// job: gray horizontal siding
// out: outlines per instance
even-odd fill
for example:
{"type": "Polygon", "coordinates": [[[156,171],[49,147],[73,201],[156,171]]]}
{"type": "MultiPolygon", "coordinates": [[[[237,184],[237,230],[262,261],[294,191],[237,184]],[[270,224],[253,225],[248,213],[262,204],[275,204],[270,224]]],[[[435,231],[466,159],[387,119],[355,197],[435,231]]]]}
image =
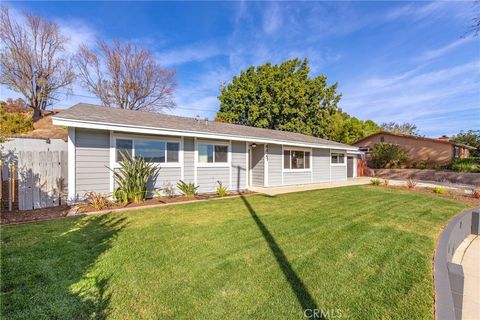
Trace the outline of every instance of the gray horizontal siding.
{"type": "Polygon", "coordinates": [[[331,181],[340,181],[347,180],[347,169],[346,165],[342,166],[331,166],[331,181]]]}
{"type": "Polygon", "coordinates": [[[189,182],[194,182],[195,180],[195,176],[194,167],[195,165],[194,138],[186,137],[184,139],[184,181],[189,182]]]}
{"type": "Polygon", "coordinates": [[[198,193],[207,192],[215,192],[217,185],[217,181],[221,181],[224,186],[229,186],[230,174],[230,167],[197,167],[197,185],[199,186],[198,193]]]}
{"type": "Polygon", "coordinates": [[[330,179],[330,149],[313,149],[312,167],[313,181],[314,183],[323,182],[328,182],[330,179]]]}
{"type": "Polygon", "coordinates": [[[87,192],[93,191],[99,193],[106,194],[110,193],[110,172],[108,168],[110,164],[110,135],[109,131],[80,129],[77,127],[75,137],[75,151],[76,171],[75,169],[76,193],[78,198],[82,199],[87,192]]]}
{"type": "Polygon", "coordinates": [[[307,171],[308,172],[284,172],[284,185],[285,185],[306,184],[311,183],[311,172],[307,171]]]}
{"type": "Polygon", "coordinates": [[[166,186],[170,183],[172,185],[176,187],[176,186],[178,182],[181,178],[181,168],[179,167],[161,167],[158,175],[155,181],[154,180],[154,184],[150,183],[149,185],[149,189],[153,189],[160,190],[166,186]]]}
{"type": "Polygon", "coordinates": [[[235,190],[241,190],[246,188],[246,178],[247,170],[246,163],[247,159],[246,142],[240,142],[232,141],[232,152],[231,156],[232,168],[232,181],[230,189],[235,190]]]}
{"type": "Polygon", "coordinates": [[[275,144],[268,144],[267,152],[268,166],[268,186],[278,186],[282,185],[282,165],[283,167],[282,158],[283,160],[282,153],[282,146],[275,144]]]}

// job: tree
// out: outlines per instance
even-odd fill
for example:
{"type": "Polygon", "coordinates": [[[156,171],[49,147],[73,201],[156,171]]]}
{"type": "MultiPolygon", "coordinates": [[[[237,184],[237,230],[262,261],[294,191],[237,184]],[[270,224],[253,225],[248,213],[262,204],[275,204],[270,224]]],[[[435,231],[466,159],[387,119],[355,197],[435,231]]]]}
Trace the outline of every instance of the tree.
{"type": "Polygon", "coordinates": [[[382,123],[381,126],[382,130],[396,134],[401,134],[419,136],[418,130],[416,125],[412,123],[404,122],[406,123],[399,124],[394,122],[391,122],[387,123],[382,123]]]}
{"type": "Polygon", "coordinates": [[[480,149],[480,130],[470,130],[466,132],[465,133],[462,129],[458,134],[453,136],[450,140],[450,141],[455,143],[462,144],[474,147],[478,149],[480,149]]]}
{"type": "Polygon", "coordinates": [[[339,110],[337,105],[341,97],[337,92],[337,83],[327,87],[327,80],[325,76],[321,75],[314,78],[309,77],[310,70],[307,60],[291,59],[277,65],[267,64],[256,67],[252,66],[233,78],[232,82],[222,88],[219,98],[220,102],[220,108],[217,114],[218,121],[272,129],[297,132],[318,137],[328,138],[333,135],[332,118],[339,110]]]}
{"type": "Polygon", "coordinates": [[[33,130],[33,123],[32,119],[28,114],[20,112],[8,112],[6,109],[7,103],[3,101],[0,101],[0,124],[1,122],[0,131],[0,135],[15,135],[29,132],[29,131],[33,130]]]}
{"type": "Polygon", "coordinates": [[[29,107],[33,109],[33,115],[34,121],[42,116],[42,112],[58,98],[59,90],[67,87],[76,79],[71,67],[71,60],[65,52],[65,44],[69,39],[62,35],[57,24],[37,16],[25,13],[21,22],[13,19],[7,7],[3,6],[0,9],[0,39],[1,43],[0,56],[0,83],[17,92],[21,93],[27,101],[29,107]]]}
{"type": "Polygon", "coordinates": [[[93,94],[97,96],[106,107],[116,107],[124,109],[150,111],[159,111],[164,108],[173,108],[175,104],[173,98],[173,91],[175,86],[174,71],[163,69],[149,50],[130,43],[121,43],[115,40],[111,47],[105,42],[98,40],[96,48],[91,49],[84,45],[81,46],[75,60],[79,71],[79,76],[83,85],[93,94]]]}
{"type": "Polygon", "coordinates": [[[401,146],[396,144],[386,143],[378,143],[373,146],[370,154],[375,168],[395,168],[406,162],[408,158],[408,154],[406,150],[401,146]]]}
{"type": "Polygon", "coordinates": [[[380,126],[371,120],[364,121],[357,118],[351,116],[344,112],[337,112],[333,117],[332,125],[334,134],[328,138],[335,141],[350,144],[372,134],[381,130],[380,126]]]}

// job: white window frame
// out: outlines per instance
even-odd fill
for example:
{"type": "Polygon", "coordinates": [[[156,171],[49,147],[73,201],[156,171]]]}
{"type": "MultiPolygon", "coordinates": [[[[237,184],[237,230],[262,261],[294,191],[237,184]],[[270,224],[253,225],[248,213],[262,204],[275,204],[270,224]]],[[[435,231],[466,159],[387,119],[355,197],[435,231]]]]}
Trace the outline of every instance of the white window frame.
{"type": "Polygon", "coordinates": [[[347,164],[347,156],[345,152],[336,151],[332,151],[331,149],[330,154],[330,165],[333,166],[346,166],[347,164]],[[344,162],[342,163],[332,163],[332,154],[344,155],[344,162]]]}
{"type": "MultiPolygon", "coordinates": [[[[313,148],[303,148],[297,147],[283,146],[282,144],[282,161],[281,165],[282,169],[282,172],[312,172],[313,158],[313,148]],[[284,166],[284,152],[287,151],[299,151],[308,152],[310,153],[309,162],[309,168],[298,169],[294,169],[290,168],[291,169],[285,169],[284,166]]],[[[290,167],[291,165],[291,155],[290,157],[290,167]]]]}
{"type": "Polygon", "coordinates": [[[137,136],[118,134],[113,135],[113,151],[111,155],[113,157],[112,161],[114,169],[120,166],[116,159],[116,153],[117,149],[116,147],[116,143],[118,139],[125,140],[132,140],[132,157],[135,157],[135,145],[136,141],[148,141],[165,142],[165,160],[167,161],[167,142],[179,144],[178,158],[178,162],[149,162],[157,166],[162,167],[183,167],[183,144],[181,138],[175,139],[172,138],[166,139],[164,137],[160,138],[148,137],[137,136]]]}
{"type": "Polygon", "coordinates": [[[208,141],[197,140],[196,142],[195,151],[196,149],[195,155],[195,159],[196,167],[230,167],[231,165],[231,144],[230,142],[226,142],[208,141]],[[198,156],[199,158],[199,146],[201,145],[213,145],[213,162],[211,163],[200,162],[198,156]],[[227,162],[215,162],[215,146],[223,146],[227,147],[227,162]]]}

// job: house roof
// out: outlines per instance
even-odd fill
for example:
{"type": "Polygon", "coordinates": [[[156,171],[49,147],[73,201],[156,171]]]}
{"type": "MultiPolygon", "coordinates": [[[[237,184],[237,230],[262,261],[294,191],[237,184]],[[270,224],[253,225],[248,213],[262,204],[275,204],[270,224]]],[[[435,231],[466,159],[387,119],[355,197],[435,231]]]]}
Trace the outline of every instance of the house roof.
{"type": "Polygon", "coordinates": [[[352,144],[357,146],[362,142],[372,137],[380,135],[388,135],[392,136],[408,138],[414,140],[422,141],[426,141],[438,143],[448,144],[461,147],[466,148],[473,150],[477,149],[476,148],[471,146],[456,143],[446,140],[437,139],[433,138],[422,137],[404,134],[395,133],[384,131],[380,131],[363,138],[359,140],[352,144]]]}
{"type": "Polygon", "coordinates": [[[358,150],[358,148],[348,145],[298,133],[253,127],[198,119],[150,112],[141,112],[121,109],[117,109],[83,103],[79,103],[53,117],[54,124],[67,126],[143,133],[198,136],[209,138],[256,141],[260,142],[290,144],[310,146],[327,147],[350,150],[358,150]]]}

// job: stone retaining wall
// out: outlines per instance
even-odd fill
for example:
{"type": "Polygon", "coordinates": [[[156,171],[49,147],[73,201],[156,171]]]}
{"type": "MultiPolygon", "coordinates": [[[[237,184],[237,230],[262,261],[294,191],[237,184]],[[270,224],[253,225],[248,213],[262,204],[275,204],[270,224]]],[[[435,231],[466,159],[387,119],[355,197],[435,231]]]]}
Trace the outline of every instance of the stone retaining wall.
{"type": "Polygon", "coordinates": [[[369,169],[367,171],[367,175],[373,177],[377,177],[389,179],[410,179],[429,181],[447,182],[454,183],[480,186],[480,173],[470,173],[447,171],[430,170],[426,169],[425,170],[419,169],[369,169]]]}

